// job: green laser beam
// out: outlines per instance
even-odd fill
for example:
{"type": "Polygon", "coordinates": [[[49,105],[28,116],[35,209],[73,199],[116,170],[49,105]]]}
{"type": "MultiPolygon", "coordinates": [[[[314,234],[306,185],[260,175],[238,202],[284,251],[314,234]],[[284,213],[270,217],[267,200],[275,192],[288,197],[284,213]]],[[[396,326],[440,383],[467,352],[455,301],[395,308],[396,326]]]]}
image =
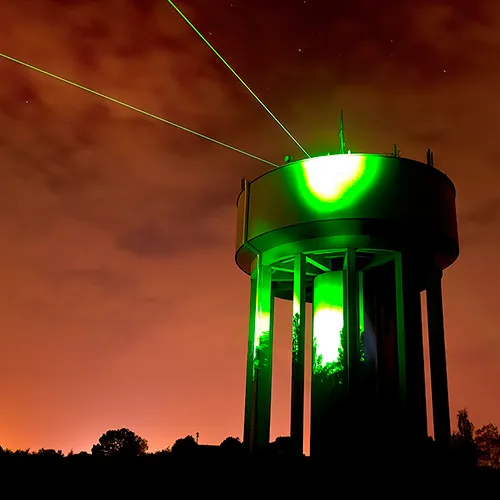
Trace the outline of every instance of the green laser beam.
{"type": "Polygon", "coordinates": [[[264,103],[236,72],[229,64],[201,33],[180,9],[171,0],[167,0],[169,4],[173,7],[184,20],[195,32],[223,63],[245,88],[267,112],[274,120],[302,151],[309,159],[311,157],[307,152],[288,130],[281,122],[264,103]]]}
{"type": "Polygon", "coordinates": [[[191,134],[204,139],[236,152],[274,167],[278,167],[278,165],[269,161],[230,145],[195,131],[176,123],[136,107],[114,98],[84,86],[55,74],[32,65],[23,61],[4,54],[0,52],[0,57],[11,61],[35,71],[85,91],[132,110],[191,134]]]}

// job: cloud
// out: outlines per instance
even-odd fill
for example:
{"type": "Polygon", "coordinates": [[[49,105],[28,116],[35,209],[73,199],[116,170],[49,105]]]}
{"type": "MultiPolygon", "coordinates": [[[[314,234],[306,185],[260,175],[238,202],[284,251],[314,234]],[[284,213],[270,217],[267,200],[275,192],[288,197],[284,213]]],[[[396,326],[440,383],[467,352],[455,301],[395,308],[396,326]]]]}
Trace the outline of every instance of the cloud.
{"type": "Polygon", "coordinates": [[[88,285],[98,288],[102,288],[109,293],[117,294],[137,286],[138,282],[137,278],[129,274],[119,273],[107,268],[89,268],[85,269],[73,269],[59,273],[54,276],[56,282],[61,282],[65,283],[72,282],[77,286],[88,285]]]}
{"type": "Polygon", "coordinates": [[[463,229],[468,232],[477,230],[479,228],[483,230],[487,228],[498,227],[498,223],[500,222],[500,198],[495,198],[493,199],[486,199],[478,203],[475,208],[461,214],[460,219],[460,229],[463,229]]]}
{"type": "Polygon", "coordinates": [[[207,234],[203,234],[194,224],[189,223],[173,226],[170,224],[165,228],[161,227],[157,224],[153,223],[146,223],[136,227],[132,228],[118,235],[117,242],[118,248],[129,251],[139,256],[152,258],[167,257],[185,250],[191,250],[195,249],[197,244],[203,243],[204,247],[207,243],[207,234]]]}

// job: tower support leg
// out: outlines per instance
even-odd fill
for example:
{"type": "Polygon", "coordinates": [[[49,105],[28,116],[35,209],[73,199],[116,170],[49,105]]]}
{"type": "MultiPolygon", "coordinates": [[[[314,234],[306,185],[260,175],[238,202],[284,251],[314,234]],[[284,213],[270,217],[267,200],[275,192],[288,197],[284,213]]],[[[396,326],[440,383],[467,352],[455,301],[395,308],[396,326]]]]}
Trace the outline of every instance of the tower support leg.
{"type": "Polygon", "coordinates": [[[270,427],[272,370],[273,326],[274,306],[274,299],[272,289],[271,267],[262,265],[260,257],[258,255],[252,271],[251,284],[251,307],[249,325],[245,411],[244,436],[244,443],[251,452],[263,450],[269,443],[270,427]]]}
{"type": "Polygon", "coordinates": [[[359,388],[359,377],[360,349],[359,340],[360,332],[359,327],[360,323],[359,318],[359,279],[356,270],[356,255],[354,249],[347,249],[345,257],[344,270],[344,329],[346,337],[347,363],[347,378],[350,395],[356,396],[359,388]]]}
{"type": "Polygon", "coordinates": [[[396,283],[398,360],[400,380],[400,406],[404,416],[401,423],[408,422],[399,432],[406,433],[411,429],[412,436],[405,436],[415,443],[421,442],[427,438],[427,426],[424,365],[421,302],[417,271],[405,265],[404,256],[398,255],[396,259],[396,283]]]}
{"type": "Polygon", "coordinates": [[[248,342],[247,359],[246,382],[245,403],[244,426],[243,443],[250,452],[253,445],[255,424],[254,419],[254,399],[253,395],[254,389],[254,362],[255,340],[255,331],[257,311],[256,301],[257,295],[257,269],[253,269],[250,282],[251,286],[250,293],[250,304],[249,319],[248,342]]]}
{"type": "Polygon", "coordinates": [[[450,440],[450,418],[448,392],[445,340],[441,280],[442,272],[439,271],[432,274],[428,279],[426,295],[427,295],[427,312],[429,343],[432,397],[434,430],[434,436],[437,443],[443,446],[448,445],[450,440]]]}
{"type": "Polygon", "coordinates": [[[291,401],[291,415],[290,434],[292,445],[294,452],[301,455],[303,451],[304,427],[304,405],[305,345],[306,303],[306,260],[304,255],[300,254],[295,256],[294,265],[292,325],[292,378],[291,401]]]}

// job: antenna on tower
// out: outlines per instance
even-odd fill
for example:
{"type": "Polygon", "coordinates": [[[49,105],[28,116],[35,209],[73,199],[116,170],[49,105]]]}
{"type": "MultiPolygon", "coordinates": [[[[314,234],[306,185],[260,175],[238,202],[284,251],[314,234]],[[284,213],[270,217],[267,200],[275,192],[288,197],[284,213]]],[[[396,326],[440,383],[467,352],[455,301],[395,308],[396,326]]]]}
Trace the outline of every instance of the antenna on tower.
{"type": "Polygon", "coordinates": [[[340,146],[340,154],[345,154],[346,152],[346,148],[344,134],[343,112],[343,109],[341,109],[340,116],[340,128],[339,132],[340,146]]]}
{"type": "Polygon", "coordinates": [[[432,167],[434,166],[434,160],[433,153],[430,148],[427,151],[427,164],[432,167]]]}

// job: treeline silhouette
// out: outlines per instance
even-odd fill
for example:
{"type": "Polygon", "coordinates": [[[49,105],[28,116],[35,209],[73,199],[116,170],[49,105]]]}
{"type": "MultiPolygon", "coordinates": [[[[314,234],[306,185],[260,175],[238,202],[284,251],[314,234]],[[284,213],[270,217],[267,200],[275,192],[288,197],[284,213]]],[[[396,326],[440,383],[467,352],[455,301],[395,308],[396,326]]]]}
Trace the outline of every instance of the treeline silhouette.
{"type": "Polygon", "coordinates": [[[295,455],[288,437],[279,437],[260,454],[249,454],[239,438],[227,437],[217,446],[199,445],[193,435],[178,439],[171,447],[149,453],[147,441],[128,429],[109,430],[101,436],[90,452],[69,453],[65,455],[59,450],[41,448],[37,451],[0,449],[0,480],[5,489],[9,484],[17,493],[26,487],[47,488],[77,488],[80,495],[84,489],[89,488],[94,499],[107,488],[115,493],[120,490],[129,495],[135,489],[141,490],[141,499],[146,488],[180,485],[188,491],[221,492],[223,488],[244,487],[238,492],[256,495],[263,489],[274,488],[280,492],[298,493],[298,489],[314,487],[317,494],[332,491],[336,482],[346,488],[386,491],[396,488],[401,484],[436,488],[438,484],[448,491],[453,487],[461,488],[474,483],[476,487],[493,482],[500,487],[500,438],[498,428],[491,423],[476,430],[465,408],[457,414],[457,428],[453,433],[449,447],[441,448],[431,439],[416,448],[405,443],[380,445],[375,449],[363,448],[355,438],[351,449],[332,449],[330,455],[319,459],[295,455]]]}

